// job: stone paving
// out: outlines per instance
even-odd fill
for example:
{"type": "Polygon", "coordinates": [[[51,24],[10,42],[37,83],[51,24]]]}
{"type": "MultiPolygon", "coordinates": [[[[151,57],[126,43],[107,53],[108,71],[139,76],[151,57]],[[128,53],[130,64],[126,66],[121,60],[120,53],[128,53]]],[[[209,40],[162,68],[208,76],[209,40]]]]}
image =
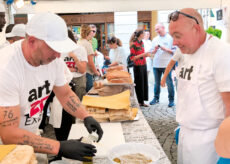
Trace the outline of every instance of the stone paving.
{"type": "Polygon", "coordinates": [[[168,108],[168,101],[161,101],[159,104],[153,105],[149,107],[141,107],[143,113],[146,119],[156,136],[160,143],[162,147],[172,164],[176,164],[177,154],[177,147],[174,138],[174,130],[177,126],[178,125],[175,120],[175,113],[176,107],[168,108]]]}
{"type": "MultiPolygon", "coordinates": [[[[168,107],[168,100],[167,96],[168,96],[167,88],[161,88],[160,101],[158,104],[149,106],[150,107],[141,107],[143,113],[146,119],[156,136],[160,143],[162,147],[172,164],[176,164],[177,160],[177,147],[174,138],[174,131],[175,129],[178,125],[175,120],[176,111],[176,107],[175,106],[171,108],[168,107]]],[[[153,86],[154,80],[152,74],[152,72],[150,72],[149,77],[149,101],[145,103],[148,104],[153,98],[153,86]]],[[[176,102],[176,90],[175,92],[175,104],[176,102]]]]}

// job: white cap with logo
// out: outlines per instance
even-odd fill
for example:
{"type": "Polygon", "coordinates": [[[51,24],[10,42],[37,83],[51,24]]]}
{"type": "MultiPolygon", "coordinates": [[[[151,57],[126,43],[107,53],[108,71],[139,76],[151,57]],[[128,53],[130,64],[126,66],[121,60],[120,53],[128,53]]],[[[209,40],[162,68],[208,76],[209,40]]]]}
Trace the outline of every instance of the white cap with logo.
{"type": "Polygon", "coordinates": [[[5,8],[4,3],[3,5],[0,1],[0,12],[5,12],[5,8]]]}
{"type": "Polygon", "coordinates": [[[10,33],[6,33],[6,38],[14,37],[18,36],[19,37],[25,37],[25,24],[16,24],[13,28],[11,32],[10,33]]]}
{"type": "Polygon", "coordinates": [[[26,32],[29,36],[33,36],[41,40],[45,41],[47,45],[57,52],[62,53],[67,53],[72,51],[76,49],[77,47],[76,43],[71,40],[68,36],[68,33],[66,24],[64,20],[59,16],[55,14],[47,12],[48,13],[40,13],[33,16],[26,26],[26,32]]]}

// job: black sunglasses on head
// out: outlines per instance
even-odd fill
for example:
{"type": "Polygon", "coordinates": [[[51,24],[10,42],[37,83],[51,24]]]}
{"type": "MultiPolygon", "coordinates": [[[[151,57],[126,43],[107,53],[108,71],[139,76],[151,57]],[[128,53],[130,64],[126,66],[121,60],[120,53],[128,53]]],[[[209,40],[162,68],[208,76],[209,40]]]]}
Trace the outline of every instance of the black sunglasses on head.
{"type": "Polygon", "coordinates": [[[179,14],[183,15],[187,17],[195,20],[197,24],[199,24],[198,20],[194,17],[185,13],[178,11],[174,11],[176,12],[171,12],[173,13],[169,14],[169,18],[168,16],[169,19],[168,22],[173,21],[174,21],[178,20],[179,16],[179,14]]]}

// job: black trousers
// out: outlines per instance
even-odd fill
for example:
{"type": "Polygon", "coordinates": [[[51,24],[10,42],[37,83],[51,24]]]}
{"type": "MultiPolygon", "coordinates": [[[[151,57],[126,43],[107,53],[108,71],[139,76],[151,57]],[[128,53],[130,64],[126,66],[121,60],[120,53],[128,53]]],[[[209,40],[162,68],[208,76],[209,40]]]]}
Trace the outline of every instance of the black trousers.
{"type": "Polygon", "coordinates": [[[62,112],[62,116],[61,127],[59,128],[54,128],[55,135],[57,140],[59,141],[63,141],[68,139],[69,133],[75,118],[71,115],[68,113],[63,109],[62,112]]]}
{"type": "Polygon", "coordinates": [[[43,108],[43,114],[41,123],[39,127],[39,129],[45,130],[44,129],[46,125],[47,113],[47,111],[48,107],[51,102],[52,102],[55,95],[53,91],[52,91],[47,100],[43,108]]]}
{"type": "Polygon", "coordinates": [[[139,103],[143,104],[145,102],[143,101],[148,101],[148,81],[147,70],[147,66],[145,65],[141,66],[135,66],[133,67],[134,75],[134,83],[136,84],[135,89],[137,97],[139,103]]]}
{"type": "MultiPolygon", "coordinates": [[[[62,110],[62,116],[61,127],[59,128],[54,128],[55,134],[56,137],[58,141],[60,141],[67,140],[69,133],[73,123],[75,123],[75,118],[63,109],[62,110]]],[[[43,117],[41,123],[39,127],[39,129],[43,129],[44,131],[47,115],[47,110],[50,103],[52,102],[55,95],[53,91],[52,91],[44,106],[43,111],[43,117]]],[[[72,91],[75,85],[71,83],[70,84],[72,91]]]]}

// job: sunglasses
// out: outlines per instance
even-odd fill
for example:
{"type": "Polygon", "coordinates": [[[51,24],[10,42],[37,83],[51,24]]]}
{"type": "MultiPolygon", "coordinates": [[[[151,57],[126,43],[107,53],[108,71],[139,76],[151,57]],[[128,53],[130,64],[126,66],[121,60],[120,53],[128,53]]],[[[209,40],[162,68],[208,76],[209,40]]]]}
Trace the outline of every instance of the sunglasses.
{"type": "Polygon", "coordinates": [[[94,30],[90,30],[94,33],[96,33],[96,31],[94,30]]]}
{"type": "Polygon", "coordinates": [[[199,24],[198,20],[194,17],[185,13],[178,11],[174,11],[176,12],[171,13],[168,18],[169,18],[168,23],[171,21],[175,21],[178,20],[179,16],[179,14],[183,15],[187,17],[195,20],[197,24],[199,24]]]}

